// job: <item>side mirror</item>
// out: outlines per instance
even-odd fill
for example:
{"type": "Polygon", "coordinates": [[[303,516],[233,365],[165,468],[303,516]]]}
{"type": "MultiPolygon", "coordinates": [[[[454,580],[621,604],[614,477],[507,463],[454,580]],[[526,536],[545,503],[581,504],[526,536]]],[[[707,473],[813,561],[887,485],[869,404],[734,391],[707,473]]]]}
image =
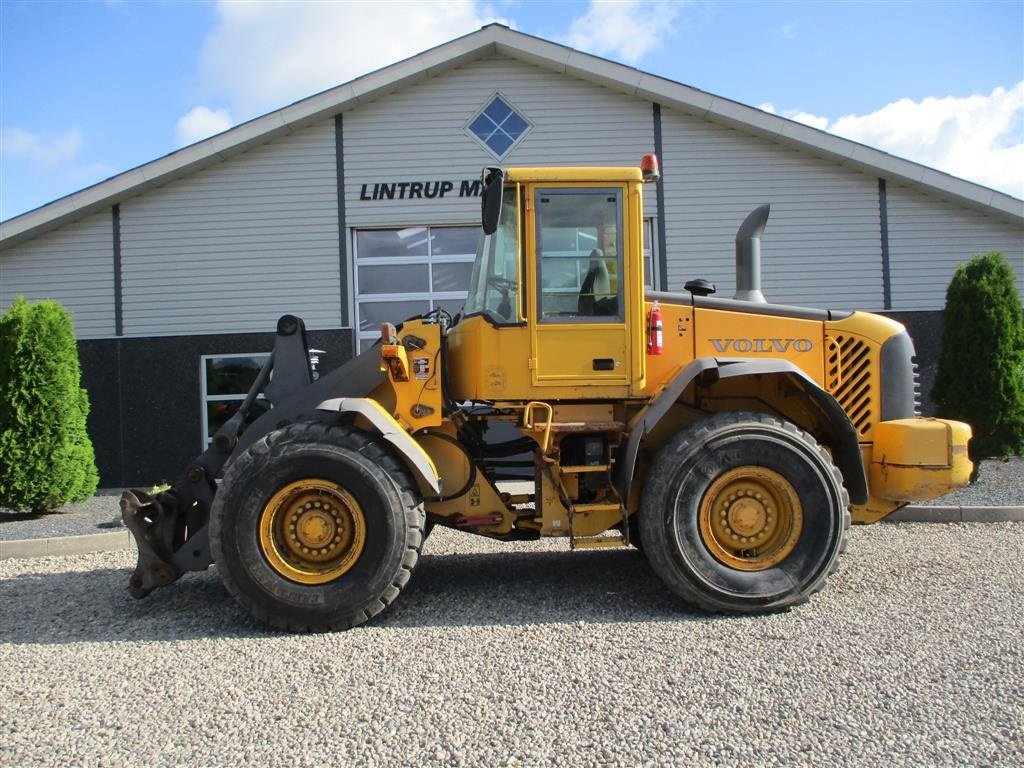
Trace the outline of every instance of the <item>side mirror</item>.
{"type": "Polygon", "coordinates": [[[481,204],[482,229],[485,235],[490,235],[497,231],[501,207],[504,178],[504,173],[501,168],[486,167],[482,175],[482,186],[483,190],[481,204]]]}

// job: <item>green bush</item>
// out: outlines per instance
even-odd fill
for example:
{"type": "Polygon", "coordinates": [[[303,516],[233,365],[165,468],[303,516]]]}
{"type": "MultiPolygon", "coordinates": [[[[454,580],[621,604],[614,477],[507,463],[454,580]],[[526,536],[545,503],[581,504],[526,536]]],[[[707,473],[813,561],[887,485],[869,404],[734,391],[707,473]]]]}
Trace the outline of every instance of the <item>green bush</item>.
{"type": "Polygon", "coordinates": [[[1024,312],[1016,289],[1013,270],[1001,253],[994,252],[976,256],[958,268],[947,290],[942,345],[932,396],[939,416],[964,421],[971,425],[974,433],[970,454],[975,459],[1024,453],[1024,312]]]}
{"type": "Polygon", "coordinates": [[[68,502],[85,500],[94,493],[98,484],[93,448],[85,426],[89,405],[87,393],[80,385],[80,369],[70,313],[57,302],[49,300],[30,305],[20,296],[0,320],[0,508],[38,511],[54,510],[68,502]]]}

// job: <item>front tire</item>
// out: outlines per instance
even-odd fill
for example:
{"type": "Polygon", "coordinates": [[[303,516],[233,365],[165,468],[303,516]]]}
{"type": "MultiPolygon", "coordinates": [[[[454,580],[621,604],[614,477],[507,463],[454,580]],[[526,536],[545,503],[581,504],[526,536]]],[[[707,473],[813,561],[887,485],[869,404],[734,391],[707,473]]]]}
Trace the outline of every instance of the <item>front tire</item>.
{"type": "Polygon", "coordinates": [[[639,511],[641,540],[650,565],[672,591],[694,606],[713,612],[750,613],[778,611],[806,602],[838,567],[838,557],[845,545],[850,524],[849,501],[840,473],[826,450],[794,424],[766,414],[737,412],[715,415],[680,432],[659,451],[648,473],[639,511]]]}
{"type": "Polygon", "coordinates": [[[369,620],[390,605],[409,580],[422,546],[425,517],[421,500],[406,469],[378,439],[349,427],[313,423],[292,425],[264,436],[229,466],[212,505],[210,530],[212,555],[227,589],[257,620],[291,631],[324,631],[346,629],[369,620]]]}

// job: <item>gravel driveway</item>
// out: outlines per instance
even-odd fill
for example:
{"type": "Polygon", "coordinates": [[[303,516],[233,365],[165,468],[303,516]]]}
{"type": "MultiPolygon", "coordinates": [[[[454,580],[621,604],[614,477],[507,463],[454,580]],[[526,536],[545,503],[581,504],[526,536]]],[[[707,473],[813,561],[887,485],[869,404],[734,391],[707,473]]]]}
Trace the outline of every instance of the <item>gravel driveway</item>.
{"type": "Polygon", "coordinates": [[[856,528],[842,570],[809,605],[781,615],[745,618],[714,617],[691,612],[669,597],[636,551],[566,552],[564,542],[503,545],[438,528],[430,539],[411,587],[381,619],[345,634],[280,636],[256,627],[221,587],[214,572],[193,575],[143,601],[131,601],[124,588],[134,558],[130,552],[0,562],[0,765],[412,766],[429,765],[866,765],[1019,765],[1024,763],[1024,607],[1024,524],[909,524],[856,528]]]}

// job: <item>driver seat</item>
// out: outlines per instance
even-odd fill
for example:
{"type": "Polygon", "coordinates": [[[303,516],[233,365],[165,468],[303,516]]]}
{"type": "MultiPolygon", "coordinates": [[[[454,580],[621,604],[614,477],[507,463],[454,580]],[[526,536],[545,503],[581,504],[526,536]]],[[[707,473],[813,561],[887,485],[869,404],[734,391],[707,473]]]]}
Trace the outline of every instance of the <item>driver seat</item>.
{"type": "MultiPolygon", "coordinates": [[[[578,298],[577,310],[580,315],[591,316],[598,314],[615,314],[615,309],[610,313],[605,311],[599,312],[595,311],[598,307],[598,296],[609,297],[615,302],[615,297],[610,297],[611,291],[611,281],[602,250],[594,248],[589,255],[589,269],[582,282],[578,298]]],[[[609,299],[601,299],[601,310],[609,299]]]]}

